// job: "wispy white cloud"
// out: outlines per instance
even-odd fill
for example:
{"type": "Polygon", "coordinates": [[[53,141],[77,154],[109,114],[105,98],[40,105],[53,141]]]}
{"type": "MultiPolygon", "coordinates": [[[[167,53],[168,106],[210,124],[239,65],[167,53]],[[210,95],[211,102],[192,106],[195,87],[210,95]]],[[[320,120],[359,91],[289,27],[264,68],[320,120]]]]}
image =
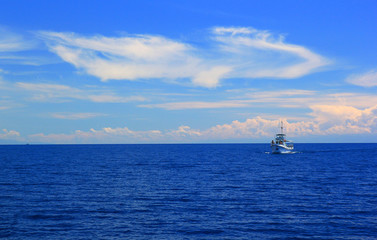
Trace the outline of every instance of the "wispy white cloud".
{"type": "MultiPolygon", "coordinates": [[[[12,31],[8,28],[0,26],[0,63],[3,64],[21,65],[38,66],[50,64],[60,63],[62,61],[55,57],[49,57],[41,53],[31,52],[31,50],[41,50],[37,47],[44,42],[39,41],[41,40],[36,39],[34,35],[31,36],[24,32],[25,33],[20,34],[12,31]]],[[[0,69],[0,73],[9,74],[19,74],[26,71],[19,68],[18,67],[17,71],[3,70],[0,69]]]]}
{"type": "Polygon", "coordinates": [[[52,112],[51,117],[59,119],[66,119],[71,120],[84,119],[93,118],[95,117],[106,116],[106,114],[100,113],[53,113],[52,112]]]}
{"type": "Polygon", "coordinates": [[[377,86],[377,70],[371,70],[369,72],[357,75],[353,75],[347,78],[346,81],[352,84],[365,87],[373,87],[377,86]]]}
{"type": "MultiPolygon", "coordinates": [[[[37,40],[34,38],[27,38],[20,34],[11,31],[7,28],[0,26],[0,64],[13,64],[24,65],[39,66],[45,64],[51,64],[52,60],[44,57],[38,56],[25,56],[25,51],[34,49],[37,45],[37,40]]],[[[0,73],[7,74],[11,72],[0,69],[0,73]]]]}
{"type": "Polygon", "coordinates": [[[18,103],[11,98],[8,94],[8,91],[12,91],[14,89],[8,85],[7,82],[1,80],[1,75],[0,77],[0,89],[1,93],[0,98],[0,110],[5,110],[20,107],[23,105],[19,103],[18,103]]]}
{"type": "Polygon", "coordinates": [[[105,92],[97,90],[86,89],[82,89],[71,87],[66,85],[45,83],[31,83],[19,82],[15,84],[17,88],[26,90],[32,93],[34,100],[41,101],[63,101],[71,99],[75,99],[84,100],[101,103],[122,103],[140,101],[145,101],[147,98],[140,96],[118,96],[112,92],[105,92]]]}
{"type": "Polygon", "coordinates": [[[219,33],[215,37],[216,41],[221,43],[220,48],[227,53],[228,58],[231,62],[235,62],[234,67],[233,76],[241,77],[256,78],[272,77],[275,78],[295,78],[303,76],[315,71],[324,66],[330,64],[330,61],[302,46],[286,43],[282,35],[275,37],[270,32],[257,30],[253,28],[225,28],[221,27],[213,29],[215,33],[219,33]]]}
{"type": "Polygon", "coordinates": [[[66,92],[71,92],[75,93],[80,92],[80,90],[69,86],[58,84],[38,83],[31,83],[20,82],[16,83],[16,86],[23,89],[32,91],[41,92],[52,93],[61,92],[65,93],[66,92]]]}
{"type": "Polygon", "coordinates": [[[146,98],[142,96],[130,96],[126,97],[107,94],[99,94],[97,95],[89,95],[88,94],[87,99],[93,102],[104,103],[118,103],[137,102],[141,102],[146,101],[146,98]]]}
{"type": "Polygon", "coordinates": [[[46,41],[51,51],[55,53],[65,61],[72,64],[77,68],[104,81],[111,79],[126,80],[149,79],[190,79],[193,85],[211,88],[219,85],[221,79],[238,77],[249,78],[262,78],[266,77],[281,78],[297,78],[317,70],[330,63],[325,58],[302,46],[285,43],[285,39],[281,36],[275,37],[267,31],[256,30],[252,28],[236,27],[227,28],[223,27],[212,28],[210,46],[193,45],[161,36],[143,35],[132,35],[123,37],[83,36],[73,33],[39,32],[39,36],[46,41]]]}
{"type": "Polygon", "coordinates": [[[236,100],[232,100],[234,101],[230,101],[208,102],[199,102],[201,101],[194,102],[188,101],[190,102],[173,102],[157,104],[147,104],[139,105],[139,107],[152,108],[160,108],[168,110],[174,110],[195,109],[204,109],[225,108],[237,108],[250,106],[245,102],[236,100]]]}
{"type": "Polygon", "coordinates": [[[309,97],[317,94],[319,92],[311,90],[295,89],[288,89],[286,90],[264,91],[252,90],[245,93],[244,97],[251,98],[259,99],[274,98],[280,98],[278,97],[285,98],[290,98],[304,96],[309,97]]]}
{"type": "Polygon", "coordinates": [[[0,110],[6,110],[11,108],[14,107],[15,104],[12,103],[8,101],[0,100],[0,110]]]}
{"type": "Polygon", "coordinates": [[[228,66],[216,66],[206,70],[202,71],[197,74],[193,77],[192,82],[194,85],[206,87],[210,88],[219,85],[219,83],[220,79],[224,78],[224,76],[232,71],[232,67],[228,66]]]}
{"type": "Polygon", "coordinates": [[[134,80],[142,78],[183,78],[191,76],[190,70],[194,66],[198,66],[199,60],[192,55],[190,46],[186,44],[182,43],[159,36],[143,35],[137,35],[125,37],[113,38],[101,36],[89,37],[80,36],[72,33],[40,32],[40,36],[49,42],[50,50],[55,53],[63,59],[78,68],[105,81],[109,79],[121,79],[134,80]]]}
{"type": "Polygon", "coordinates": [[[5,28],[0,26],[0,53],[3,52],[14,52],[26,50],[32,48],[35,44],[30,41],[25,40],[21,35],[14,33],[5,28]]]}
{"type": "Polygon", "coordinates": [[[139,107],[152,108],[159,108],[169,110],[203,109],[228,108],[269,107],[292,108],[300,108],[307,109],[314,105],[345,105],[363,108],[367,108],[373,106],[377,101],[377,96],[373,94],[366,94],[343,92],[345,93],[333,93],[308,90],[294,89],[270,91],[259,91],[256,89],[250,89],[248,90],[231,91],[227,98],[230,100],[210,101],[186,101],[144,104],[139,105],[139,107]]]}
{"type": "MultiPolygon", "coordinates": [[[[12,53],[12,55],[6,54],[4,54],[0,55],[0,61],[4,64],[17,64],[22,65],[39,66],[43,65],[52,64],[60,62],[60,60],[54,59],[38,56],[24,56],[20,55],[23,53],[17,53],[19,54],[12,53]]],[[[12,74],[18,75],[20,74],[24,74],[24,72],[12,72],[12,74]]],[[[30,72],[26,73],[29,74],[30,72]]]]}
{"type": "Polygon", "coordinates": [[[217,27],[213,29],[213,32],[218,35],[230,34],[233,36],[239,34],[243,34],[248,35],[253,33],[257,33],[258,31],[255,29],[248,27],[217,27]]]}

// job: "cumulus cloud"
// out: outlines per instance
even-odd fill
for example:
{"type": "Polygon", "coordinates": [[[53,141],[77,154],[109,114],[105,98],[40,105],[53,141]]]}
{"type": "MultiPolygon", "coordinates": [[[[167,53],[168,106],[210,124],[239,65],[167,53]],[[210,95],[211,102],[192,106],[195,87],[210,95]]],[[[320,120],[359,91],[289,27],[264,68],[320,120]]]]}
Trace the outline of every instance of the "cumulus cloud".
{"type": "Polygon", "coordinates": [[[193,85],[211,88],[220,85],[220,80],[237,77],[252,78],[262,78],[266,77],[281,78],[297,78],[317,70],[330,63],[325,58],[302,46],[286,43],[282,36],[274,37],[272,33],[251,28],[239,27],[216,27],[210,31],[210,46],[204,46],[204,43],[195,45],[161,36],[145,35],[131,35],[122,37],[84,36],[72,33],[46,32],[39,32],[39,36],[47,42],[50,50],[72,65],[90,75],[96,76],[105,82],[110,79],[121,80],[154,79],[172,79],[177,80],[190,79],[193,85]]]}
{"type": "Polygon", "coordinates": [[[16,131],[12,130],[2,129],[2,134],[0,131],[0,139],[10,140],[13,139],[20,137],[20,133],[16,131]]]}
{"type": "MultiPolygon", "coordinates": [[[[301,121],[293,122],[288,122],[284,119],[284,125],[290,136],[319,135],[329,135],[336,134],[340,135],[349,134],[377,134],[377,105],[364,109],[359,109],[351,106],[329,105],[317,105],[310,108],[314,111],[310,115],[314,118],[301,121]]],[[[218,125],[202,132],[201,131],[201,136],[207,136],[208,138],[223,139],[230,139],[234,138],[238,139],[243,138],[258,138],[273,135],[276,130],[280,120],[272,120],[264,119],[260,117],[257,117],[252,119],[248,119],[244,122],[234,121],[230,124],[218,125]]]]}
{"type": "Polygon", "coordinates": [[[126,127],[120,128],[116,128],[106,127],[99,130],[92,129],[89,131],[84,131],[78,130],[71,134],[47,134],[41,133],[30,135],[29,134],[28,138],[32,142],[55,143],[124,143],[147,142],[158,142],[161,138],[161,131],[157,130],[143,131],[133,131],[126,127]]]}
{"type": "Polygon", "coordinates": [[[377,105],[362,110],[354,107],[349,106],[329,105],[315,105],[310,108],[314,111],[310,114],[314,117],[314,121],[318,124],[319,128],[321,134],[348,134],[371,133],[377,133],[377,105]]]}
{"type": "Polygon", "coordinates": [[[273,130],[277,127],[278,121],[273,121],[260,118],[262,117],[258,117],[253,119],[247,119],[244,123],[237,120],[229,124],[218,125],[206,130],[202,133],[212,139],[231,139],[254,138],[258,138],[268,136],[273,134],[273,130]]]}
{"type": "Polygon", "coordinates": [[[179,137],[196,136],[201,136],[202,134],[199,130],[195,130],[190,128],[189,126],[180,126],[177,130],[173,130],[169,131],[166,135],[175,137],[179,137]]]}
{"type": "Polygon", "coordinates": [[[377,70],[373,70],[366,73],[357,75],[353,75],[347,78],[346,81],[352,84],[365,87],[373,87],[377,86],[377,70]]]}

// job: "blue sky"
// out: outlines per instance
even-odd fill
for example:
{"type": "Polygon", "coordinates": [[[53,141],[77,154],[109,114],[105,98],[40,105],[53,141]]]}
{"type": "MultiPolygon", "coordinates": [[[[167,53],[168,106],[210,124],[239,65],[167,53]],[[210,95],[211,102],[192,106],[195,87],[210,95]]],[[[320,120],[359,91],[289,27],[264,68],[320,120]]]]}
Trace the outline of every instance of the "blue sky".
{"type": "Polygon", "coordinates": [[[288,136],[297,142],[376,142],[377,130],[377,30],[377,1],[145,1],[4,1],[0,2],[0,143],[124,143],[269,142],[278,128],[278,120],[284,120],[288,136]]]}

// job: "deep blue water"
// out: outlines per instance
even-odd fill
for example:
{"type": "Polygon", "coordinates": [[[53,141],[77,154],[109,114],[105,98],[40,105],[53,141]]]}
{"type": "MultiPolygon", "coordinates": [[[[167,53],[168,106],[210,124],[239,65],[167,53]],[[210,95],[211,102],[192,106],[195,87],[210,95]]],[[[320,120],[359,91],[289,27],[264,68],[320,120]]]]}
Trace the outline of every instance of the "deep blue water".
{"type": "Polygon", "coordinates": [[[13,239],[377,239],[377,144],[296,144],[297,154],[279,155],[269,154],[269,144],[178,144],[174,145],[34,145],[0,146],[0,238],[13,239]]]}

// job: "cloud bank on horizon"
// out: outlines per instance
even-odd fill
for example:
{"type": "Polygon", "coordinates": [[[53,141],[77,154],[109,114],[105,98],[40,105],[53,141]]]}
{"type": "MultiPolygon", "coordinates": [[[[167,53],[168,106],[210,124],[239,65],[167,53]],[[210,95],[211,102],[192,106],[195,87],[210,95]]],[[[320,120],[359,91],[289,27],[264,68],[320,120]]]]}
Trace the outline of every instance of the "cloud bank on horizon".
{"type": "Polygon", "coordinates": [[[329,65],[330,61],[324,57],[317,54],[302,46],[286,43],[282,34],[276,37],[268,31],[242,27],[214,27],[205,39],[210,39],[209,46],[197,46],[162,36],[156,36],[143,34],[120,37],[90,36],[84,36],[73,33],[52,32],[40,31],[37,36],[47,42],[49,49],[65,61],[88,74],[99,78],[103,81],[114,80],[163,79],[183,80],[188,79],[193,85],[210,88],[219,87],[221,79],[240,78],[297,78],[319,70],[323,67],[329,65]]]}
{"type": "MultiPolygon", "coordinates": [[[[217,125],[204,130],[193,129],[189,126],[180,126],[178,129],[165,131],[159,130],[135,131],[125,127],[114,128],[108,127],[98,130],[92,128],[88,131],[78,130],[71,134],[48,134],[40,133],[27,136],[22,136],[18,131],[3,129],[0,139],[12,139],[26,142],[47,143],[137,143],[147,142],[150,143],[157,142],[161,143],[188,142],[198,142],[238,139],[249,139],[256,140],[272,136],[278,129],[279,120],[271,120],[260,117],[247,119],[243,122],[238,121],[234,121],[229,124],[217,125]]],[[[377,105],[364,109],[360,109],[348,106],[315,105],[311,107],[312,111],[312,119],[302,121],[290,122],[284,119],[284,125],[290,137],[298,137],[308,135],[333,135],[356,134],[377,134],[377,105]]]]}

